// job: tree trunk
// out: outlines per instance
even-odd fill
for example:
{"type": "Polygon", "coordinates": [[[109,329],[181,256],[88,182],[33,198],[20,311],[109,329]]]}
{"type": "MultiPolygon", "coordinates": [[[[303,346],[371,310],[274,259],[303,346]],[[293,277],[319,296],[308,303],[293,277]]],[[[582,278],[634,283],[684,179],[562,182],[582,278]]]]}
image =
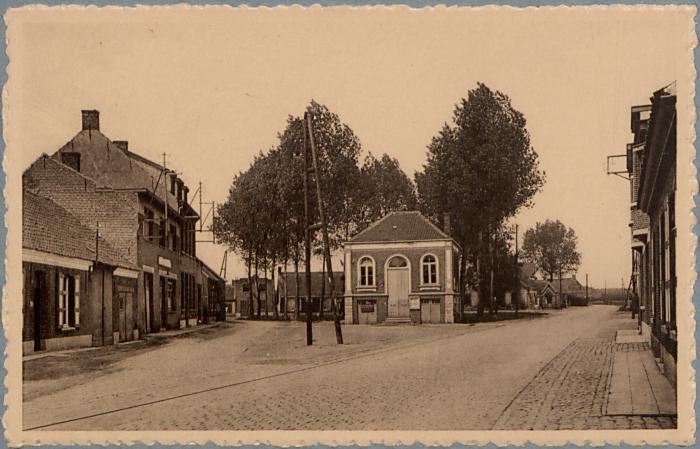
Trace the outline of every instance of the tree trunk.
{"type": "Polygon", "coordinates": [[[259,268],[258,251],[256,250],[254,258],[254,266],[255,274],[254,278],[255,280],[255,284],[257,308],[257,318],[261,318],[261,304],[259,286],[259,268]]]}
{"type": "Polygon", "coordinates": [[[299,259],[298,257],[294,259],[295,275],[295,309],[294,313],[295,317],[294,318],[298,321],[300,317],[300,311],[299,284],[300,280],[299,269],[299,259]]]}
{"type": "Polygon", "coordinates": [[[278,309],[279,303],[279,290],[276,286],[275,281],[276,269],[275,271],[276,265],[276,259],[277,258],[273,257],[272,262],[272,278],[273,296],[274,302],[273,315],[275,320],[279,319],[278,309]]]}
{"type": "Polygon", "coordinates": [[[267,319],[269,316],[269,296],[267,280],[268,271],[268,267],[267,258],[263,258],[263,270],[264,276],[263,283],[265,294],[265,315],[267,319]]]}
{"type": "Polygon", "coordinates": [[[288,279],[288,257],[285,253],[284,266],[284,302],[282,308],[284,320],[288,320],[288,289],[287,285],[288,279]]]}
{"type": "Polygon", "coordinates": [[[248,291],[249,301],[248,318],[251,319],[254,317],[253,311],[252,280],[251,272],[253,260],[252,251],[252,244],[249,249],[247,264],[248,270],[248,291]]]}
{"type": "Polygon", "coordinates": [[[325,252],[323,257],[322,272],[322,277],[321,290],[319,304],[319,321],[323,321],[324,317],[323,306],[325,297],[326,275],[326,263],[325,252]]]}
{"type": "Polygon", "coordinates": [[[461,298],[461,304],[460,309],[458,313],[459,320],[462,321],[463,317],[463,313],[464,307],[466,303],[470,298],[469,292],[467,292],[467,281],[466,277],[467,269],[467,258],[465,249],[467,245],[463,245],[462,253],[460,256],[461,260],[459,270],[459,279],[458,279],[461,298]]]}

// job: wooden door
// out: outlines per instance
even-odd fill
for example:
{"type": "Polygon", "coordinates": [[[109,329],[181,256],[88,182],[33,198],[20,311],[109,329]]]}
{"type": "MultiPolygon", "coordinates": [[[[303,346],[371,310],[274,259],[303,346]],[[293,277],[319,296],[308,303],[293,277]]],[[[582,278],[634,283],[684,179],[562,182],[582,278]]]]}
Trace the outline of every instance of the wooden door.
{"type": "Polygon", "coordinates": [[[144,283],[145,305],[145,311],[146,315],[145,320],[145,332],[150,333],[156,327],[154,322],[153,303],[153,275],[150,273],[144,273],[144,283]]]}
{"type": "Polygon", "coordinates": [[[41,309],[46,286],[45,279],[45,275],[43,271],[35,271],[33,274],[34,278],[34,287],[32,299],[33,312],[34,350],[39,352],[41,349],[41,323],[42,319],[41,314],[41,309]]]}
{"type": "Polygon", "coordinates": [[[119,311],[119,315],[118,319],[119,327],[119,341],[125,341],[126,337],[126,299],[124,291],[118,291],[119,311]]]}
{"type": "Polygon", "coordinates": [[[439,323],[441,322],[440,317],[440,299],[432,299],[429,301],[430,305],[430,322],[433,323],[439,323]]]}
{"type": "Polygon", "coordinates": [[[388,298],[388,317],[409,317],[409,312],[408,285],[409,273],[408,269],[397,269],[389,268],[387,276],[388,298]]]}
{"type": "Polygon", "coordinates": [[[430,298],[432,299],[421,299],[421,323],[441,323],[440,314],[440,299],[430,298]]]}

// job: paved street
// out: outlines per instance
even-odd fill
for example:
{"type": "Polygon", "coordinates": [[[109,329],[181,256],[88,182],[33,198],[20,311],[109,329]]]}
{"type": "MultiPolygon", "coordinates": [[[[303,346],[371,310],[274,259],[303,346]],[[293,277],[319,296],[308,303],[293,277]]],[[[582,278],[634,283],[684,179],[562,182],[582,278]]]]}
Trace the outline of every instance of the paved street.
{"type": "MultiPolygon", "coordinates": [[[[602,412],[617,330],[635,325],[626,315],[609,306],[593,306],[553,312],[547,317],[474,325],[394,326],[345,326],[346,346],[333,345],[332,323],[314,325],[319,343],[310,348],[304,346],[303,323],[240,322],[158,344],[136,345],[127,357],[114,359],[97,371],[60,378],[36,376],[35,380],[25,380],[24,428],[98,430],[194,429],[198,430],[281,429],[363,429],[367,430],[402,429],[464,430],[475,429],[646,428],[675,427],[675,417],[603,416],[602,412]]],[[[25,363],[26,379],[48,361],[39,359],[25,363]]]]}

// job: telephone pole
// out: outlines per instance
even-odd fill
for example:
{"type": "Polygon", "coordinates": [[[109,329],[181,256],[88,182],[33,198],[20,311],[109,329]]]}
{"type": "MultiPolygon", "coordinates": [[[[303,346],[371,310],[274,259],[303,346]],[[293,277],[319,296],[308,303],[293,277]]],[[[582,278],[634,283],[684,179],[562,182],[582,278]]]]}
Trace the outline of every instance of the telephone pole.
{"type": "MultiPolygon", "coordinates": [[[[328,228],[323,205],[320,178],[318,167],[318,158],[313,131],[313,127],[310,114],[306,113],[305,116],[309,138],[312,163],[312,167],[306,171],[308,177],[309,170],[313,172],[315,181],[318,212],[320,220],[320,223],[313,225],[314,229],[320,227],[322,235],[325,264],[324,271],[329,275],[330,291],[330,295],[336,338],[338,344],[343,344],[342,332],[335,295],[335,283],[333,274],[331,253],[330,252],[330,241],[328,233],[328,228]]],[[[321,314],[323,305],[321,302],[320,307],[321,314]]],[[[309,278],[310,274],[306,277],[309,278]]]]}
{"type": "MultiPolygon", "coordinates": [[[[312,345],[313,341],[311,301],[311,229],[309,203],[309,151],[307,139],[307,132],[305,128],[303,135],[304,157],[304,176],[303,180],[304,202],[304,217],[305,239],[305,262],[306,294],[305,303],[306,309],[306,336],[307,346],[312,345]]],[[[307,119],[307,113],[304,114],[305,123],[307,119]]]]}

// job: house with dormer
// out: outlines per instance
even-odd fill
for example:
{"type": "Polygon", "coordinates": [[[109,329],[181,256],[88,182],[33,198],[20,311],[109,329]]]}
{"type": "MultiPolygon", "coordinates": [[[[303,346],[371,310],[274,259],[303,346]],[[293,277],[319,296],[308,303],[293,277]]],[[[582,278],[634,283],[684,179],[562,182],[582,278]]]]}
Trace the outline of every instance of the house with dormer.
{"type": "Polygon", "coordinates": [[[343,244],[344,260],[344,322],[349,324],[400,323],[453,323],[460,306],[457,277],[459,272],[460,248],[449,234],[449,219],[443,231],[417,211],[400,211],[388,214],[343,244]]]}

